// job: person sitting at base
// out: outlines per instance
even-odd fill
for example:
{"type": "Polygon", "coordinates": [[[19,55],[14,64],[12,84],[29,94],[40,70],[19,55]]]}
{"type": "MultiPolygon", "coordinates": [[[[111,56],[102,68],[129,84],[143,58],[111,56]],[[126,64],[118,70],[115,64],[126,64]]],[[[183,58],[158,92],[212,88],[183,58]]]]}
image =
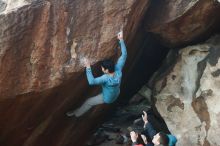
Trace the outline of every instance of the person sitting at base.
{"type": "Polygon", "coordinates": [[[143,113],[142,118],[144,122],[144,129],[143,134],[146,135],[150,136],[151,140],[152,138],[152,143],[156,146],[175,146],[175,145],[177,141],[176,137],[170,134],[166,134],[162,132],[157,133],[153,127],[148,121],[147,114],[145,111],[143,111],[144,115],[143,113]]]}
{"type": "Polygon", "coordinates": [[[102,93],[99,94],[86,100],[82,106],[74,111],[67,112],[66,114],[67,116],[71,116],[75,115],[77,118],[85,113],[91,108],[96,105],[105,103],[108,104],[112,103],[116,100],[119,95],[120,91],[120,87],[122,75],[122,70],[124,66],[127,56],[127,52],[125,44],[123,38],[123,33],[124,32],[120,31],[117,36],[119,40],[121,50],[121,54],[122,53],[115,66],[113,61],[108,59],[101,62],[101,70],[105,74],[99,77],[95,78],[94,77],[90,66],[90,62],[87,60],[85,60],[86,73],[88,82],[89,82],[89,85],[101,85],[102,87],[102,93]]]}

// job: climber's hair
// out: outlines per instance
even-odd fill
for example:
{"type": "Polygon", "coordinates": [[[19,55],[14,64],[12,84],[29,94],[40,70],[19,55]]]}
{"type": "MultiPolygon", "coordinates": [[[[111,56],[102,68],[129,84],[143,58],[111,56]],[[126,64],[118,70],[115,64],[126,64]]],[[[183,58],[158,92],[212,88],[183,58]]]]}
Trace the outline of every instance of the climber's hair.
{"type": "Polygon", "coordinates": [[[169,142],[169,138],[168,137],[165,133],[161,132],[159,132],[160,140],[159,141],[161,146],[168,146],[169,142]]]}
{"type": "Polygon", "coordinates": [[[110,59],[106,59],[106,60],[101,61],[101,65],[104,69],[108,69],[109,73],[113,73],[115,70],[115,66],[114,62],[110,59]]]}

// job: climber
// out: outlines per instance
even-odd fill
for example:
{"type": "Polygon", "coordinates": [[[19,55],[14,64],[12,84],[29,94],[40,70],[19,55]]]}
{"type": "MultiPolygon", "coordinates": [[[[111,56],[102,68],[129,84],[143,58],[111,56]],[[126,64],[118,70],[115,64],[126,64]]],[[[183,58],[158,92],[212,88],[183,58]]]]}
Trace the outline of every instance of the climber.
{"type": "Polygon", "coordinates": [[[162,132],[156,133],[156,132],[152,126],[148,121],[147,114],[145,111],[143,111],[144,115],[143,113],[142,118],[144,122],[144,131],[142,132],[144,135],[148,135],[152,139],[152,143],[156,146],[175,146],[175,145],[177,141],[176,137],[170,134],[166,134],[162,132]]]}
{"type": "Polygon", "coordinates": [[[99,94],[86,100],[83,105],[79,108],[73,111],[67,112],[66,115],[69,116],[74,116],[78,117],[82,115],[88,111],[91,108],[96,105],[105,103],[108,104],[112,103],[116,100],[119,95],[120,91],[120,86],[122,75],[122,70],[125,63],[127,57],[127,53],[125,44],[123,38],[123,31],[121,31],[116,35],[119,40],[121,50],[121,54],[122,53],[115,66],[113,61],[108,59],[101,62],[101,69],[104,74],[102,76],[95,78],[94,77],[91,69],[89,60],[86,59],[84,63],[85,63],[87,79],[89,83],[89,85],[101,85],[102,87],[102,93],[99,94]]]}

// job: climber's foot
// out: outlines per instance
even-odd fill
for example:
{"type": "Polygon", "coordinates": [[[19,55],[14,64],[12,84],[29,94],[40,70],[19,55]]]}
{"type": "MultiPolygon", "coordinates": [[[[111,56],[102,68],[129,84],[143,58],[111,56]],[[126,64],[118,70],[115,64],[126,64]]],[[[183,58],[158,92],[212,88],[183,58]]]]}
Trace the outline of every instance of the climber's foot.
{"type": "Polygon", "coordinates": [[[75,115],[76,114],[72,111],[70,111],[66,113],[66,116],[71,117],[75,115]]]}

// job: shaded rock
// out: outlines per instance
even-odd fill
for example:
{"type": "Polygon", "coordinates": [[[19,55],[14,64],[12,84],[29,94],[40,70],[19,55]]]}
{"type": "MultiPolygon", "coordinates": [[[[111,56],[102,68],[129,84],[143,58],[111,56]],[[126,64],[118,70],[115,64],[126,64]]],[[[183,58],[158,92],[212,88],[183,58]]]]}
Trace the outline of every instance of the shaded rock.
{"type": "Polygon", "coordinates": [[[198,145],[206,146],[215,145],[219,145],[220,143],[219,139],[217,138],[219,134],[219,118],[220,109],[218,105],[220,104],[219,95],[219,76],[213,76],[212,72],[215,72],[219,67],[219,61],[220,55],[219,51],[220,47],[220,36],[215,36],[203,44],[193,46],[189,46],[180,50],[178,53],[178,57],[175,62],[171,69],[161,72],[157,72],[152,80],[154,81],[154,95],[156,98],[155,104],[159,112],[164,119],[169,129],[178,139],[177,145],[191,145],[195,146],[198,145]],[[166,72],[166,74],[162,73],[166,72]]]}
{"type": "Polygon", "coordinates": [[[87,144],[87,146],[96,146],[101,144],[107,140],[108,140],[109,136],[101,129],[97,129],[99,130],[94,134],[93,135],[90,139],[90,140],[87,144]]]}
{"type": "Polygon", "coordinates": [[[113,123],[105,123],[103,124],[102,125],[102,126],[105,131],[116,132],[120,132],[120,127],[115,126],[113,123]]]}
{"type": "MultiPolygon", "coordinates": [[[[141,116],[143,109],[139,109],[137,104],[134,103],[129,105],[118,108],[116,112],[101,126],[102,128],[109,136],[110,141],[106,141],[101,144],[100,146],[109,146],[117,144],[119,144],[123,146],[128,146],[132,145],[132,142],[130,138],[130,132],[133,131],[140,133],[144,131],[143,127],[144,123],[142,118],[141,116]],[[120,127],[120,131],[115,131],[114,128],[116,127],[120,127]],[[108,129],[113,128],[110,130],[108,129]]],[[[163,121],[162,121],[155,115],[154,111],[150,108],[146,108],[146,105],[144,107],[144,103],[142,103],[141,108],[145,108],[144,110],[148,113],[148,119],[152,124],[157,132],[162,131],[168,133],[169,133],[169,131],[163,121]]],[[[149,142],[152,139],[148,138],[149,142]]]]}
{"type": "Polygon", "coordinates": [[[141,102],[142,102],[142,101],[147,99],[148,105],[150,105],[151,101],[151,94],[152,94],[150,89],[145,86],[143,86],[141,90],[139,90],[137,94],[136,94],[130,99],[129,104],[137,104],[141,102]]]}
{"type": "Polygon", "coordinates": [[[171,47],[177,47],[185,45],[205,38],[207,39],[209,35],[211,35],[214,30],[219,27],[220,9],[220,5],[217,1],[213,0],[177,0],[179,1],[173,0],[154,0],[152,5],[148,12],[149,15],[147,16],[145,26],[146,24],[146,31],[151,32],[160,40],[162,41],[164,45],[171,47]]]}
{"type": "Polygon", "coordinates": [[[135,95],[129,100],[129,104],[137,104],[144,100],[145,98],[141,95],[137,94],[135,95]]]}
{"type": "Polygon", "coordinates": [[[128,143],[129,139],[129,137],[124,134],[119,134],[116,136],[115,143],[118,144],[124,144],[128,143]]]}

